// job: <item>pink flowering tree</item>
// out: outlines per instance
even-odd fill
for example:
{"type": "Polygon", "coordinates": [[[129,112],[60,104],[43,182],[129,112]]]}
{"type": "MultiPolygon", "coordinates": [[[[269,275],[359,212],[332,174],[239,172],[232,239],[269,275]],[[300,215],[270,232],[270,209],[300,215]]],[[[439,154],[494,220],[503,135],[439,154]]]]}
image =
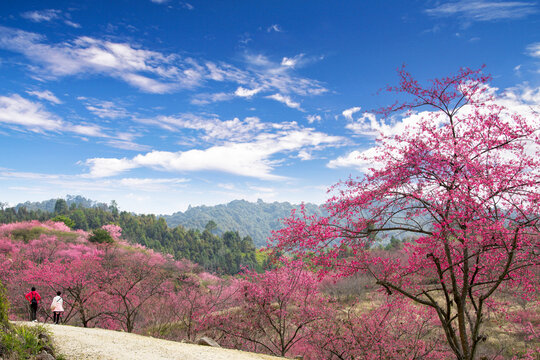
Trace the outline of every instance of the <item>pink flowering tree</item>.
{"type": "Polygon", "coordinates": [[[289,263],[282,267],[259,274],[252,272],[248,272],[245,278],[237,284],[238,289],[237,296],[238,305],[227,310],[214,314],[213,319],[209,320],[210,326],[220,331],[223,336],[219,341],[228,346],[250,351],[267,353],[281,356],[296,355],[305,351],[306,339],[310,334],[310,327],[322,317],[326,303],[323,297],[319,294],[317,278],[313,274],[305,270],[301,262],[296,261],[289,263]]]}
{"type": "Polygon", "coordinates": [[[171,290],[158,299],[149,309],[148,317],[149,321],[148,327],[154,336],[165,337],[169,339],[194,341],[212,327],[211,322],[207,322],[207,318],[212,318],[213,313],[223,311],[232,306],[236,287],[231,285],[229,281],[204,273],[196,274],[191,272],[180,274],[171,284],[171,290]]]}
{"type": "Polygon", "coordinates": [[[324,204],[328,216],[319,217],[294,214],[285,221],[286,227],[275,233],[276,248],[312,258],[313,263],[325,270],[339,268],[343,276],[361,271],[371,274],[389,295],[402,296],[434,310],[443,329],[447,344],[457,359],[469,360],[477,358],[479,347],[486,337],[482,329],[486,312],[494,295],[502,288],[511,288],[529,300],[539,288],[533,270],[539,266],[539,223],[540,209],[539,174],[540,164],[538,118],[533,114],[524,117],[500,105],[488,84],[489,78],[478,71],[463,69],[456,75],[432,81],[428,87],[422,87],[405,70],[400,69],[400,85],[387,89],[409,99],[382,110],[382,116],[405,110],[418,121],[397,135],[382,135],[373,156],[363,156],[363,160],[372,162],[375,166],[363,176],[340,183],[334,187],[335,195],[324,204]],[[397,232],[416,236],[416,240],[406,245],[402,256],[390,257],[368,250],[375,236],[397,232]],[[353,252],[354,256],[344,256],[344,251],[353,252]]]}
{"type": "Polygon", "coordinates": [[[147,250],[117,247],[107,249],[104,255],[101,264],[103,268],[103,272],[99,282],[103,292],[107,295],[103,305],[111,324],[117,324],[126,331],[133,332],[146,313],[146,306],[151,306],[167,293],[171,287],[167,285],[172,276],[173,265],[171,259],[158,253],[147,250]]]}
{"type": "Polygon", "coordinates": [[[361,310],[354,306],[337,306],[327,309],[324,320],[316,323],[314,330],[308,341],[311,346],[309,359],[346,360],[352,359],[375,360],[381,359],[394,360],[408,359],[413,360],[431,360],[448,359],[451,355],[446,347],[440,343],[436,317],[433,311],[427,308],[420,308],[400,299],[392,299],[370,310],[361,310]]]}
{"type": "Polygon", "coordinates": [[[100,281],[103,276],[103,269],[101,265],[101,254],[97,250],[82,252],[71,249],[60,259],[53,262],[47,262],[38,266],[31,266],[26,272],[26,280],[30,283],[35,284],[45,291],[47,289],[50,296],[46,298],[51,300],[57,291],[61,291],[64,302],[65,313],[63,315],[63,322],[69,322],[74,317],[84,327],[91,327],[102,320],[107,312],[108,295],[103,290],[100,281]]]}

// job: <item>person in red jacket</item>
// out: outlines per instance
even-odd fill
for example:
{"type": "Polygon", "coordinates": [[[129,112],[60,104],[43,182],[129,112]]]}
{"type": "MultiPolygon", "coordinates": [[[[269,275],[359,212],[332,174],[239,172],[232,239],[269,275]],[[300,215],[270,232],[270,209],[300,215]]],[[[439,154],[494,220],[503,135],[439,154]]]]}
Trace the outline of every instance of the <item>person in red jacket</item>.
{"type": "Polygon", "coordinates": [[[37,322],[37,317],[36,315],[39,302],[41,299],[41,297],[38,292],[37,292],[35,287],[32,287],[30,292],[25,295],[25,298],[29,301],[30,305],[30,320],[35,322],[36,320],[37,322]]]}

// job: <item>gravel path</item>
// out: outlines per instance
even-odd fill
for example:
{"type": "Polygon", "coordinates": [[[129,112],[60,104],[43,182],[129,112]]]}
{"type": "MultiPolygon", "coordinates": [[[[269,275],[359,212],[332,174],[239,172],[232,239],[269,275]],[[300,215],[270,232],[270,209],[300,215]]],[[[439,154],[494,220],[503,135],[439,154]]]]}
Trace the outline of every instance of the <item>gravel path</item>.
{"type": "Polygon", "coordinates": [[[64,355],[68,360],[81,360],[85,359],[98,360],[220,360],[283,360],[283,358],[234,350],[209,347],[164,340],[133,334],[96,328],[86,328],[63,325],[42,324],[52,333],[57,352],[64,355]]]}

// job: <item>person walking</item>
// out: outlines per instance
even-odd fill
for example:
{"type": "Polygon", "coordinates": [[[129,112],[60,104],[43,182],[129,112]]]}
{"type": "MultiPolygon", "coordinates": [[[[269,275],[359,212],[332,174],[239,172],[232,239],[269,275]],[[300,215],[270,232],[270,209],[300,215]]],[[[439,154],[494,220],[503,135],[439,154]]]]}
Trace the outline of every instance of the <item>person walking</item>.
{"type": "Polygon", "coordinates": [[[34,322],[38,321],[37,320],[37,310],[39,302],[41,299],[41,297],[38,292],[37,292],[35,287],[32,287],[30,292],[25,295],[25,298],[29,301],[30,307],[30,320],[34,322]]]}
{"type": "Polygon", "coordinates": [[[64,311],[63,304],[63,300],[61,296],[61,292],[57,290],[57,296],[54,297],[52,302],[51,305],[51,309],[53,312],[53,321],[55,324],[59,324],[60,318],[62,314],[64,311]]]}

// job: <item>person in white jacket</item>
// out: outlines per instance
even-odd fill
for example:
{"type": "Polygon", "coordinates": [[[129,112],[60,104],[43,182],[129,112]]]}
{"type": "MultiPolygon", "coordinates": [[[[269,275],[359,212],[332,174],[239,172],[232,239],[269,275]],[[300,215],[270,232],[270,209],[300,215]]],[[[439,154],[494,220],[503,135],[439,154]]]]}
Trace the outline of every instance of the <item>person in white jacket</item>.
{"type": "Polygon", "coordinates": [[[61,296],[61,292],[57,290],[57,296],[54,297],[52,302],[51,305],[51,309],[53,312],[53,321],[55,324],[59,324],[61,315],[64,311],[63,304],[63,300],[61,296]]]}

